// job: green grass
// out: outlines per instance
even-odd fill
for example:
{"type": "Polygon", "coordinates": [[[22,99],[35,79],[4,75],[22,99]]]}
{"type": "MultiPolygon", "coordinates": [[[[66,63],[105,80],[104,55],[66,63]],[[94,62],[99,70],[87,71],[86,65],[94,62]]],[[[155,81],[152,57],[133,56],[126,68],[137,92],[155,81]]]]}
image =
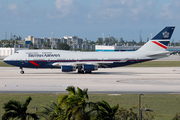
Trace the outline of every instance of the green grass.
{"type": "Polygon", "coordinates": [[[0,67],[12,67],[14,66],[4,63],[6,62],[0,61],[0,67]]]}
{"type": "MultiPolygon", "coordinates": [[[[158,120],[170,120],[174,117],[176,113],[180,112],[180,95],[178,94],[144,94],[146,95],[142,96],[142,105],[144,108],[148,108],[152,109],[155,113],[156,114],[155,119],[158,120]]],[[[34,112],[36,110],[31,107],[38,107],[39,111],[43,109],[39,106],[42,105],[46,105],[50,104],[51,101],[55,101],[56,102],[61,94],[0,94],[0,107],[1,117],[4,112],[3,108],[2,107],[5,102],[7,102],[12,99],[14,100],[25,101],[27,97],[31,96],[32,98],[32,100],[29,106],[29,110],[30,112],[34,112]]],[[[106,101],[112,106],[116,105],[118,102],[120,107],[123,107],[127,109],[131,108],[133,106],[138,107],[138,94],[124,94],[117,96],[111,96],[107,94],[89,94],[89,101],[93,101],[94,102],[104,100],[106,101]]],[[[135,110],[136,113],[138,113],[138,110],[135,110]]]]}

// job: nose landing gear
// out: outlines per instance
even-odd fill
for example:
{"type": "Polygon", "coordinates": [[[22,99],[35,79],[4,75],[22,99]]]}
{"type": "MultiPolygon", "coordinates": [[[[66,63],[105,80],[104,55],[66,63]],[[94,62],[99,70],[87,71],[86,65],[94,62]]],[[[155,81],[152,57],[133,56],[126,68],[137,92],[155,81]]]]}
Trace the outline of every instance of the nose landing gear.
{"type": "Polygon", "coordinates": [[[22,74],[24,74],[23,68],[21,67],[20,66],[21,71],[19,72],[22,74]]]}

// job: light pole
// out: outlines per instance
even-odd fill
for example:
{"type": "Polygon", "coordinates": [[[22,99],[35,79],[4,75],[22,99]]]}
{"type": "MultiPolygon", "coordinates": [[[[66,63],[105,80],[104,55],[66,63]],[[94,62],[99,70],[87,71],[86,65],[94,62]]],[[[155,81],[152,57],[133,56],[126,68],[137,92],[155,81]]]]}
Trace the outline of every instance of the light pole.
{"type": "Polygon", "coordinates": [[[140,108],[140,120],[142,120],[142,111],[152,112],[154,111],[146,108],[144,109],[140,108]]]}
{"type": "Polygon", "coordinates": [[[51,43],[52,41],[51,45],[51,49],[53,49],[54,42],[53,38],[54,40],[54,33],[52,31],[52,34],[51,43]]]}
{"type": "Polygon", "coordinates": [[[143,94],[139,94],[139,116],[141,116],[141,95],[145,95],[143,94]]]}
{"type": "Polygon", "coordinates": [[[145,95],[143,94],[139,94],[139,112],[140,120],[142,120],[142,111],[143,111],[153,112],[153,110],[147,109],[148,108],[142,109],[141,106],[141,95],[145,95]]]}

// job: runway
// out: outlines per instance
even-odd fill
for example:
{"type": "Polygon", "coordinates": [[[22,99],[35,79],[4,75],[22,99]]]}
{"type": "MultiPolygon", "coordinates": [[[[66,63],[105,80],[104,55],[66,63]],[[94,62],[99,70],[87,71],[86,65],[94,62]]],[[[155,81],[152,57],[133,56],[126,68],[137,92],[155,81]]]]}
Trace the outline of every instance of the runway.
{"type": "Polygon", "coordinates": [[[61,69],[24,69],[25,74],[20,74],[20,69],[16,67],[0,67],[0,93],[54,93],[65,92],[65,90],[68,86],[72,85],[76,87],[80,87],[81,89],[88,88],[88,92],[101,93],[180,93],[180,67],[127,67],[100,69],[97,71],[95,71],[91,74],[78,74],[74,72],[67,73],[61,72],[61,69]]]}

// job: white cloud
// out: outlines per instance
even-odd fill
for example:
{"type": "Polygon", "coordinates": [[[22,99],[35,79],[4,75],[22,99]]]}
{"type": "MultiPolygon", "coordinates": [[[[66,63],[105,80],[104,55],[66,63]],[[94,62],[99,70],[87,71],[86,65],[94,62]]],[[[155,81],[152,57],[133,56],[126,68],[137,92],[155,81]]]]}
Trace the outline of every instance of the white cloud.
{"type": "Polygon", "coordinates": [[[149,0],[148,3],[148,5],[152,5],[152,0],[149,0]]]}
{"type": "Polygon", "coordinates": [[[178,0],[174,0],[175,7],[180,7],[180,1],[178,0]]]}
{"type": "Polygon", "coordinates": [[[12,3],[11,2],[8,6],[8,9],[13,11],[14,10],[18,9],[17,8],[17,5],[12,3]]]}
{"type": "Polygon", "coordinates": [[[126,0],[120,0],[122,4],[124,4],[126,0]]]}
{"type": "Polygon", "coordinates": [[[55,11],[51,12],[52,13],[47,13],[47,17],[51,19],[58,18],[63,18],[67,19],[72,20],[72,18],[80,18],[85,20],[83,21],[98,22],[109,22],[109,20],[116,22],[137,22],[142,23],[140,22],[145,22],[149,23],[154,20],[166,20],[174,18],[179,19],[178,11],[180,11],[180,0],[173,0],[169,2],[165,1],[157,0],[158,1],[152,0],[145,0],[147,1],[141,0],[101,0],[101,2],[87,2],[91,4],[87,4],[89,5],[73,0],[56,0],[54,3],[55,7],[55,11]]]}
{"type": "Polygon", "coordinates": [[[172,2],[168,3],[164,3],[160,10],[161,10],[158,15],[159,15],[159,18],[167,19],[168,20],[169,19],[180,20],[179,12],[180,10],[180,1],[178,0],[173,0],[172,2]]]}
{"type": "Polygon", "coordinates": [[[73,0],[56,0],[55,4],[57,9],[62,9],[63,7],[67,7],[71,5],[73,2],[73,0]]]}
{"type": "Polygon", "coordinates": [[[161,8],[157,8],[158,5],[156,4],[159,2],[152,0],[146,0],[148,1],[140,0],[106,0],[102,0],[101,4],[97,5],[95,5],[95,9],[93,11],[92,16],[95,16],[100,19],[110,19],[122,21],[138,20],[144,21],[145,20],[149,20],[149,18],[155,18],[157,14],[157,17],[160,9],[161,8]]]}
{"type": "Polygon", "coordinates": [[[162,8],[162,12],[158,13],[160,14],[160,17],[164,17],[170,19],[174,18],[173,17],[171,12],[172,12],[170,8],[170,4],[171,5],[169,2],[168,4],[164,4],[162,8]]]}
{"type": "Polygon", "coordinates": [[[71,6],[73,2],[73,0],[56,0],[55,3],[56,9],[60,11],[62,13],[58,16],[61,17],[63,17],[67,15],[69,12],[71,8],[71,6]]]}
{"type": "Polygon", "coordinates": [[[133,18],[135,14],[136,15],[140,14],[138,13],[144,11],[141,9],[143,9],[142,7],[137,5],[138,4],[137,2],[139,1],[135,0],[112,0],[114,1],[110,0],[103,0],[101,5],[96,7],[96,12],[93,13],[96,14],[102,18],[111,19],[117,18],[121,18],[125,19],[125,18],[129,17],[133,18]]]}
{"type": "Polygon", "coordinates": [[[91,18],[91,14],[89,14],[86,16],[90,19],[91,18]]]}

